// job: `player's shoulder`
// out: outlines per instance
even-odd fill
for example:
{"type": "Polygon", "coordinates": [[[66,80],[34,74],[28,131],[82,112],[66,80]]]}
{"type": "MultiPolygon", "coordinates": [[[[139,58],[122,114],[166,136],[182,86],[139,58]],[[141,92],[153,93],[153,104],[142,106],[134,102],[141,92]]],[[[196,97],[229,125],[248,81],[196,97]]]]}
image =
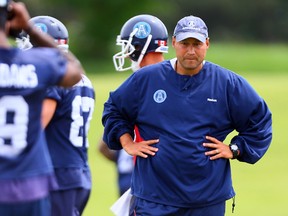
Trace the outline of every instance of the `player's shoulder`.
{"type": "Polygon", "coordinates": [[[81,80],[76,84],[74,85],[80,87],[85,87],[89,88],[94,89],[92,82],[85,74],[80,75],[82,76],[81,80]]]}
{"type": "Polygon", "coordinates": [[[156,71],[158,72],[162,70],[163,68],[167,67],[167,64],[169,67],[170,62],[167,60],[164,61],[148,65],[143,67],[137,71],[135,72],[134,73],[139,76],[150,76],[152,74],[154,75],[156,71]]]}
{"type": "Polygon", "coordinates": [[[61,55],[60,51],[56,48],[52,48],[40,47],[42,48],[38,47],[40,48],[34,48],[24,51],[23,50],[23,55],[26,56],[31,59],[31,58],[35,58],[35,60],[39,60],[40,61],[44,59],[46,59],[46,62],[50,60],[54,60],[54,58],[59,58],[61,55]]]}
{"type": "Polygon", "coordinates": [[[53,57],[57,58],[60,54],[59,50],[56,48],[34,48],[27,50],[22,50],[18,48],[14,47],[15,48],[7,49],[1,49],[0,52],[1,56],[2,54],[11,57],[15,61],[16,65],[18,62],[22,64],[27,62],[28,63],[40,62],[44,63],[50,60],[51,59],[53,60],[52,56],[53,57]]]}

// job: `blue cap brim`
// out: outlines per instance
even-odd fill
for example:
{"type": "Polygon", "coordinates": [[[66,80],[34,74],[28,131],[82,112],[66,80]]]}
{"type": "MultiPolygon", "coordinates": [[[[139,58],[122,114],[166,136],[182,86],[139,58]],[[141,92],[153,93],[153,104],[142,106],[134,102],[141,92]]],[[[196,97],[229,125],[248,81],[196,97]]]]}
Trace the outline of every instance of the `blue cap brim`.
{"type": "Polygon", "coordinates": [[[194,32],[195,33],[189,32],[182,32],[184,33],[180,33],[176,35],[176,41],[178,42],[188,38],[194,38],[204,43],[206,42],[206,37],[202,34],[194,32]]]}

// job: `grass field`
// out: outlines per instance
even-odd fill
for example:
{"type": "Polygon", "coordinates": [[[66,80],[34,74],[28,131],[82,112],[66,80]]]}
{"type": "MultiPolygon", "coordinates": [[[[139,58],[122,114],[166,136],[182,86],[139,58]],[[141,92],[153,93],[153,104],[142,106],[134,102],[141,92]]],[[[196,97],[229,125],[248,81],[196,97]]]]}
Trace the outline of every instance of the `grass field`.
{"type": "MultiPolygon", "coordinates": [[[[232,175],[234,187],[236,191],[236,205],[235,212],[231,214],[231,200],[227,201],[226,216],[288,216],[288,211],[286,207],[288,192],[287,184],[288,180],[288,157],[286,156],[288,149],[288,136],[286,123],[288,119],[288,102],[287,98],[288,92],[288,48],[284,45],[229,45],[215,44],[209,48],[207,59],[233,70],[242,75],[251,83],[261,96],[265,99],[273,114],[273,140],[270,148],[264,157],[259,162],[254,165],[232,161],[232,175]]],[[[119,73],[114,71],[112,61],[108,61],[109,66],[100,65],[101,70],[107,73],[102,74],[98,73],[91,73],[91,71],[95,71],[97,66],[90,63],[86,68],[96,90],[96,107],[91,125],[89,137],[90,143],[89,156],[89,160],[92,171],[93,185],[91,196],[83,216],[113,216],[109,208],[117,198],[116,175],[114,164],[106,160],[103,156],[98,153],[97,146],[103,132],[103,128],[101,122],[101,117],[103,109],[103,104],[108,97],[109,91],[113,90],[123,81],[129,76],[130,72],[119,73]]],[[[170,48],[171,56],[174,51],[170,48]]]]}

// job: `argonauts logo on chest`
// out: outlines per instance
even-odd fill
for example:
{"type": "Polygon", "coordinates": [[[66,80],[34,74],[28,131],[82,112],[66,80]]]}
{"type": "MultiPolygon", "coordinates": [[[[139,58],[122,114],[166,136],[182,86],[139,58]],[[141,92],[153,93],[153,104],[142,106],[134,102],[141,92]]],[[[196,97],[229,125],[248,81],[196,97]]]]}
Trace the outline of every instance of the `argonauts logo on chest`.
{"type": "Polygon", "coordinates": [[[166,92],[164,90],[160,89],[158,90],[154,93],[153,98],[156,103],[162,103],[166,100],[167,96],[166,92]]]}

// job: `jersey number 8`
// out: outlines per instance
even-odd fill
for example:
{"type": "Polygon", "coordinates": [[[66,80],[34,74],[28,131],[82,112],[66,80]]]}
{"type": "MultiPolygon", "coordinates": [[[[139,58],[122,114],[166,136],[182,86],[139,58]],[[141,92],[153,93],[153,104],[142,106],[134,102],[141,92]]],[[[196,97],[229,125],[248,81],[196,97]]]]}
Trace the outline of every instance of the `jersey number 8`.
{"type": "Polygon", "coordinates": [[[0,156],[10,158],[15,157],[23,151],[27,145],[27,134],[29,118],[29,107],[27,103],[22,96],[3,96],[0,100],[0,156]]]}

